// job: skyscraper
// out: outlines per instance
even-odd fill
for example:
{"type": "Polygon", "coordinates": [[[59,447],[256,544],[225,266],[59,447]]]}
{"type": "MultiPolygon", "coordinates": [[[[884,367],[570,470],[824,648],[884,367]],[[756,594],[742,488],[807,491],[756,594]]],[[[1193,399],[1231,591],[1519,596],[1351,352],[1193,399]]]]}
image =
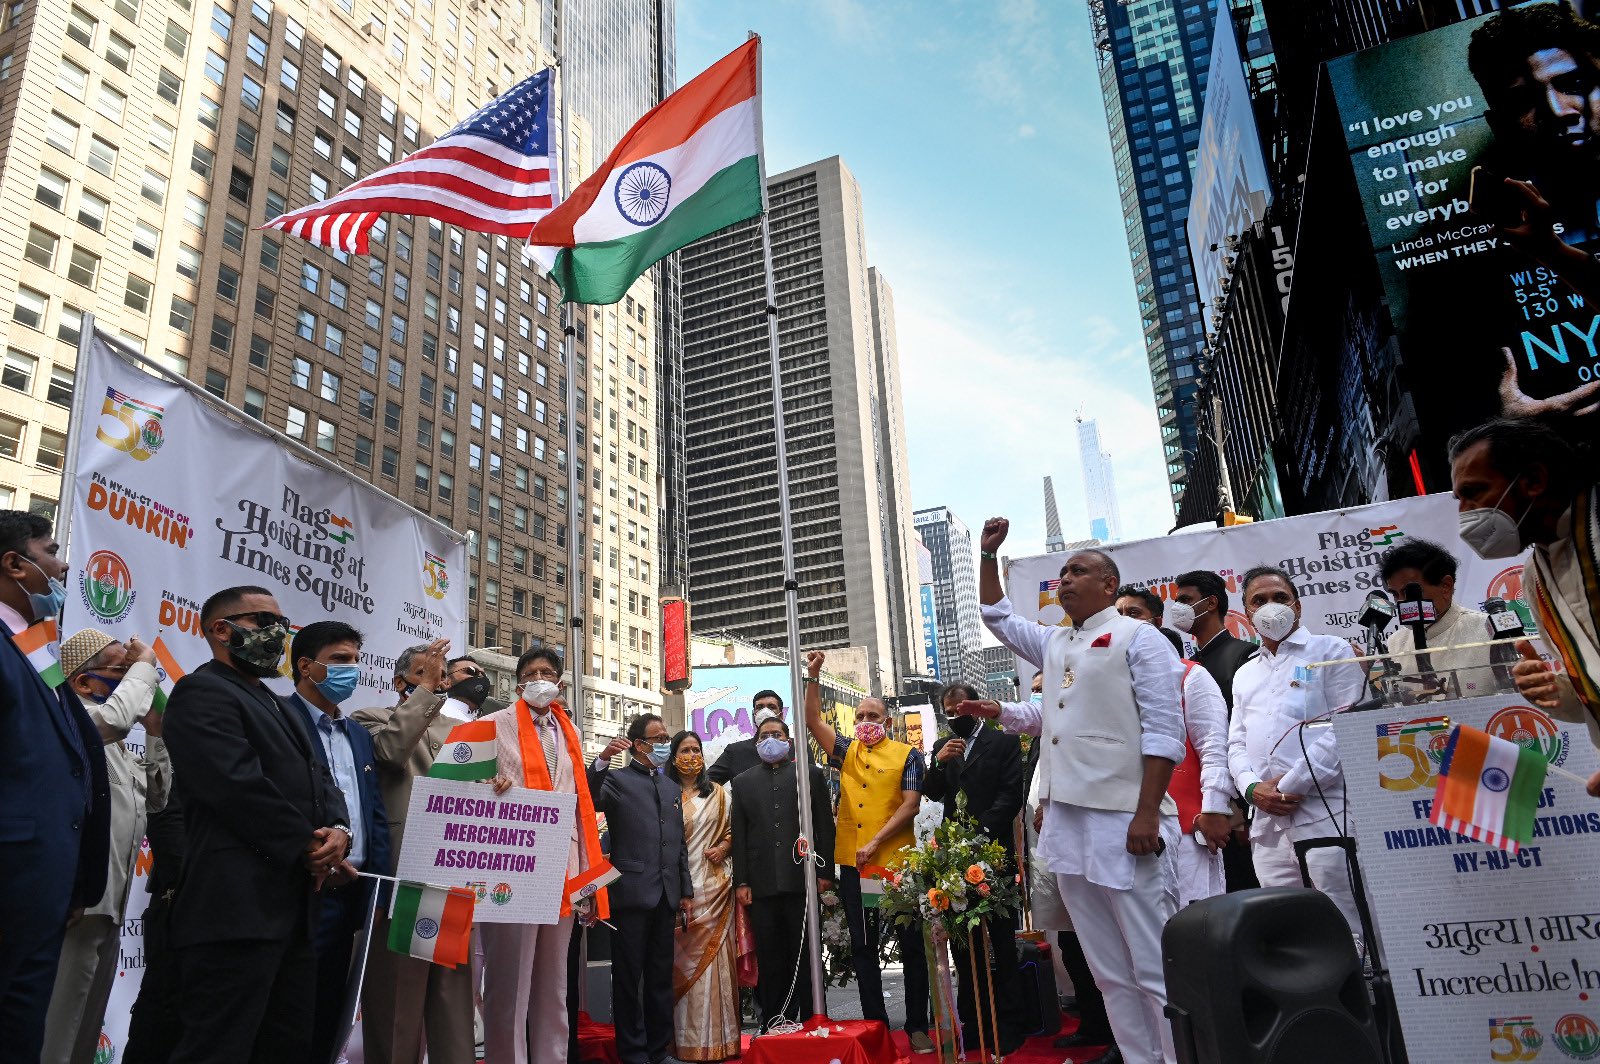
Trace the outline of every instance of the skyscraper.
{"type": "Polygon", "coordinates": [[[1198,304],[1185,228],[1217,0],[1088,0],[1115,166],[1174,511],[1182,499],[1191,455],[1197,450],[1196,363],[1205,345],[1205,329],[1198,304]]]}
{"type": "MultiPolygon", "coordinates": [[[[681,579],[664,527],[676,505],[681,526],[681,490],[672,486],[680,467],[670,461],[682,439],[662,430],[676,416],[669,410],[682,354],[673,344],[676,269],[669,261],[639,278],[619,305],[578,308],[577,335],[585,337],[590,358],[579,364],[578,403],[581,413],[577,469],[580,507],[587,506],[586,532],[579,544],[584,567],[577,586],[586,593],[585,694],[597,719],[621,722],[640,710],[660,706],[656,610],[658,589],[681,579]]],[[[574,127],[569,141],[569,189],[592,172],[637,119],[673,90],[675,0],[567,0],[553,7],[569,19],[561,40],[564,83],[574,127]]]]}
{"type": "MultiPolygon", "coordinates": [[[[554,60],[552,4],[375,3],[371,0],[219,0],[210,4],[42,0],[4,9],[0,22],[0,239],[18,252],[0,258],[0,300],[13,304],[0,389],[0,505],[55,512],[77,343],[87,311],[108,334],[450,526],[479,531],[469,588],[469,643],[518,653],[536,641],[568,646],[568,516],[565,374],[555,288],[523,267],[518,245],[422,219],[392,216],[374,228],[369,256],[343,256],[255,226],[290,207],[313,202],[428,143],[479,106],[554,60]]],[[[603,673],[644,703],[657,702],[648,543],[620,539],[618,565],[642,574],[592,613],[606,633],[603,673]]],[[[656,374],[626,390],[594,385],[585,416],[647,424],[656,374]]],[[[591,460],[597,502],[610,476],[619,484],[604,510],[613,514],[631,490],[641,500],[636,539],[654,522],[655,482],[606,469],[610,454],[591,460]]],[[[654,45],[628,51],[608,42],[605,77],[630,83],[634,64],[672,52],[670,19],[646,23],[654,45]]],[[[577,370],[625,373],[624,343],[615,356],[579,323],[577,370]]],[[[586,104],[592,129],[610,120],[612,102],[586,104]]]]}
{"type": "Polygon", "coordinates": [[[1046,534],[1045,549],[1046,553],[1057,553],[1063,551],[1065,547],[1057,504],[1051,476],[1045,476],[1044,481],[1044,495],[1046,522],[1046,534]]]}
{"type": "MultiPolygon", "coordinates": [[[[894,687],[916,632],[894,630],[912,625],[911,582],[906,538],[893,527],[904,507],[903,426],[898,406],[898,368],[883,365],[894,357],[892,302],[886,282],[869,274],[859,187],[841,159],[834,157],[769,178],[768,190],[784,372],[783,384],[802,643],[808,647],[865,646],[874,693],[894,687]]],[[[685,405],[691,594],[697,630],[720,631],[778,648],[786,642],[772,394],[759,223],[749,221],[707,238],[683,250],[685,405]]]]}
{"type": "Polygon", "coordinates": [[[1077,418],[1080,458],[1082,466],[1090,537],[1104,543],[1115,543],[1121,540],[1120,513],[1116,492],[1111,456],[1102,450],[1096,420],[1077,418]]]}
{"type": "Polygon", "coordinates": [[[876,377],[874,382],[876,397],[872,405],[878,470],[879,503],[884,540],[884,557],[887,565],[889,607],[905,613],[890,624],[894,650],[894,685],[897,690],[906,676],[925,674],[919,641],[920,617],[917,601],[919,584],[916,579],[915,532],[913,521],[892,288],[877,267],[868,267],[876,377]]]}
{"type": "Polygon", "coordinates": [[[964,523],[944,506],[915,510],[914,520],[917,531],[931,554],[938,644],[939,678],[945,683],[962,680],[982,685],[985,676],[974,548],[971,535],[964,523]]]}

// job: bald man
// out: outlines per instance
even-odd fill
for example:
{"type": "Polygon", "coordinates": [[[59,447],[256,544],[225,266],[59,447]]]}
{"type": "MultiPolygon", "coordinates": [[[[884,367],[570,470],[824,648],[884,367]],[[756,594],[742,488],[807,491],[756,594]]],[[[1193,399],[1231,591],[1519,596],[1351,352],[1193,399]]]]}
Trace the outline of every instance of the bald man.
{"type": "Polygon", "coordinates": [[[1016,616],[1002,588],[996,556],[1010,526],[1004,518],[987,521],[982,534],[979,594],[984,622],[1000,641],[1043,672],[1043,704],[1010,703],[997,714],[1007,730],[1041,736],[1040,795],[1044,810],[1038,857],[1055,875],[1095,980],[1103,995],[1117,1046],[1098,1059],[1107,1064],[1175,1064],[1171,1030],[1162,1014],[1166,1002],[1160,933],[1177,908],[1178,807],[1166,793],[1173,770],[1185,757],[1180,660],[1156,627],[1119,614],[1114,607],[1120,577],[1115,562],[1105,552],[1089,550],[1069,554],[1059,576],[1058,598],[1072,625],[1050,627],[1016,616]]]}
{"type": "MultiPolygon", "coordinates": [[[[863,907],[861,881],[865,869],[892,867],[915,842],[914,819],[919,809],[926,767],[920,750],[887,737],[890,720],[886,704],[877,698],[863,698],[855,710],[854,738],[840,735],[822,716],[820,686],[823,652],[808,652],[804,712],[809,732],[842,773],[834,857],[840,868],[839,884],[852,942],[852,957],[865,1019],[887,1021],[878,956],[882,929],[877,910],[863,907]]],[[[934,1051],[928,1034],[930,1002],[927,967],[919,928],[901,928],[896,932],[904,968],[906,1005],[905,1028],[913,1053],[924,1054],[934,1051]]]]}

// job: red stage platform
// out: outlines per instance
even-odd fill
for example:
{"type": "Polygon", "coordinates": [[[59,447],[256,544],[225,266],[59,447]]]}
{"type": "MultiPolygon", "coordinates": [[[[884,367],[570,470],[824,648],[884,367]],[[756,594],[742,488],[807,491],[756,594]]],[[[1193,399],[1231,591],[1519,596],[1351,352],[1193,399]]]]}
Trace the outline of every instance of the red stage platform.
{"type": "MultiPolygon", "coordinates": [[[[881,1023],[855,1020],[829,1021],[830,1033],[826,1038],[810,1034],[768,1035],[755,1040],[745,1035],[743,1060],[749,1064],[895,1064],[914,1064],[937,1061],[937,1055],[912,1055],[904,1031],[887,1031],[881,1023]]],[[[1101,1047],[1065,1051],[1052,1048],[1053,1039],[1076,1028],[1076,1020],[1066,1016],[1059,1034],[1030,1039],[1021,1049],[1005,1058],[1008,1064],[1083,1064],[1101,1053],[1101,1047]]],[[[617,1064],[618,1059],[612,1026],[595,1023],[584,1016],[580,1025],[579,1036],[583,1064],[617,1064]]],[[[972,1046],[966,1060],[979,1061],[978,1047],[972,1046]]],[[[815,1021],[806,1025],[812,1030],[820,1024],[815,1021]]]]}

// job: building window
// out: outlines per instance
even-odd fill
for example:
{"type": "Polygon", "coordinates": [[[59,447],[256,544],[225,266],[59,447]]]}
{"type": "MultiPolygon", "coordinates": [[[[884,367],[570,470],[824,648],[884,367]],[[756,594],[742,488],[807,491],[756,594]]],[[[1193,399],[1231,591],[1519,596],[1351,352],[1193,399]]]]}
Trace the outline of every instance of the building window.
{"type": "Polygon", "coordinates": [[[0,413],[0,457],[18,459],[22,449],[26,422],[19,418],[0,413]]]}
{"type": "Polygon", "coordinates": [[[216,369],[208,369],[205,376],[205,390],[219,399],[226,401],[226,396],[228,381],[226,374],[216,369]]]}
{"type": "Polygon", "coordinates": [[[30,226],[24,253],[26,259],[46,269],[53,268],[59,244],[59,237],[37,226],[30,226]]]}
{"type": "Polygon", "coordinates": [[[304,439],[307,415],[305,411],[291,405],[286,409],[285,434],[300,441],[304,439]]]}
{"type": "Polygon", "coordinates": [[[127,281],[124,301],[126,306],[141,313],[148,313],[153,291],[152,283],[130,274],[127,281]]]}
{"type": "Polygon", "coordinates": [[[242,409],[249,415],[264,422],[266,401],[265,393],[259,388],[252,386],[246,386],[242,409]]]}
{"type": "Polygon", "coordinates": [[[30,328],[42,330],[48,299],[44,294],[24,287],[19,287],[14,305],[13,317],[18,323],[30,328]]]}
{"type": "Polygon", "coordinates": [[[35,454],[35,461],[38,466],[48,469],[59,470],[63,468],[66,445],[66,435],[59,431],[41,427],[35,454]]]}
{"type": "Polygon", "coordinates": [[[316,441],[317,449],[329,454],[336,454],[337,441],[335,424],[325,419],[319,418],[317,426],[316,441]]]}
{"type": "Polygon", "coordinates": [[[0,368],[0,384],[7,388],[26,393],[31,392],[32,383],[37,369],[38,361],[36,357],[13,349],[7,349],[3,364],[0,368]]]}
{"type": "Polygon", "coordinates": [[[41,169],[37,181],[35,199],[57,211],[63,210],[68,186],[67,178],[47,169],[41,169]]]}
{"type": "Polygon", "coordinates": [[[67,276],[70,281],[86,288],[93,289],[97,281],[101,258],[81,247],[74,247],[69,263],[67,276]]]}

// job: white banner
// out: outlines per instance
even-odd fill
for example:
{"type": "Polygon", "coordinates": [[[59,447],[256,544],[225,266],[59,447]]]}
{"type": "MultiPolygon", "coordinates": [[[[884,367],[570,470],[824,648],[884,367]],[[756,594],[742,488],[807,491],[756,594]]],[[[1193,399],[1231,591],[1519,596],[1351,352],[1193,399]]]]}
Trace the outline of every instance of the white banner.
{"type": "MultiPolygon", "coordinates": [[[[1176,596],[1175,576],[1196,569],[1215,571],[1225,581],[1230,595],[1229,630],[1241,638],[1256,639],[1240,602],[1244,572],[1264,563],[1284,568],[1294,580],[1302,601],[1302,621],[1309,630],[1343,636],[1361,645],[1365,632],[1356,625],[1364,600],[1371,589],[1383,587],[1378,574],[1384,552],[1416,538],[1435,542],[1456,557],[1459,566],[1454,597],[1465,606],[1478,609],[1488,597],[1502,598],[1520,614],[1528,631],[1534,628],[1531,612],[1522,598],[1522,557],[1485,562],[1459,538],[1456,500],[1446,493],[1388,501],[1366,506],[1113,545],[1103,548],[1117,563],[1124,583],[1149,588],[1167,602],[1176,596]]],[[[1016,613],[1049,624],[1062,624],[1065,616],[1055,597],[1059,572],[1069,554],[1048,554],[1008,560],[1005,585],[1016,613]]],[[[1021,662],[1018,673],[1025,690],[1032,678],[1033,668],[1021,662]]]]}
{"type": "Polygon", "coordinates": [[[1437,767],[1450,722],[1466,724],[1537,749],[1552,763],[1586,779],[1600,762],[1582,727],[1563,723],[1512,698],[1490,697],[1340,715],[1334,725],[1345,771],[1350,818],[1369,899],[1392,980],[1411,1064],[1459,1064],[1470,1061],[1530,1061],[1540,1058],[1588,1060],[1600,1056],[1600,803],[1587,795],[1582,784],[1552,771],[1545,780],[1531,842],[1514,855],[1435,827],[1428,820],[1438,781],[1437,767]]]}
{"type": "MultiPolygon", "coordinates": [[[[211,658],[198,619],[205,598],[226,587],[252,584],[268,588],[297,628],[319,620],[344,620],[364,633],[361,683],[351,705],[391,703],[394,658],[408,646],[443,637],[465,647],[467,558],[464,539],[354,476],[302,457],[285,440],[191,389],[141,369],[89,331],[79,354],[71,446],[68,596],[62,624],[63,637],[86,627],[164,645],[163,682],[169,690],[167,659],[186,673],[211,658]]],[[[101,1040],[111,1062],[119,1056],[143,966],[140,937],[148,850],[142,851],[116,980],[101,1040]]]]}
{"type": "Polygon", "coordinates": [[[513,787],[500,795],[479,783],[420,777],[414,783],[396,875],[399,879],[439,886],[471,888],[477,894],[474,923],[554,924],[558,922],[576,819],[576,794],[513,787]]]}

